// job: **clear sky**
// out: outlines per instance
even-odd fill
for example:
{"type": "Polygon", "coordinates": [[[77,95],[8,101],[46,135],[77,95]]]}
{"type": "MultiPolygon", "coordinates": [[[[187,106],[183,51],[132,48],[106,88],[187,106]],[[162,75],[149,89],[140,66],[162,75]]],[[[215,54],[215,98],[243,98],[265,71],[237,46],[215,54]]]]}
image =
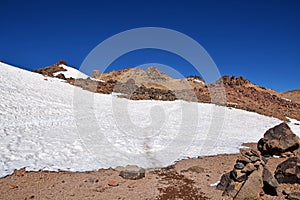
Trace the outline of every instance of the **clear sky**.
{"type": "MultiPolygon", "coordinates": [[[[34,1],[0,0],[0,60],[29,70],[50,65],[61,59],[65,60],[69,64],[78,68],[90,51],[101,42],[113,35],[129,29],[141,27],[162,27],[176,30],[189,36],[201,44],[214,60],[222,75],[241,75],[249,79],[253,82],[279,91],[283,91],[300,88],[300,0],[218,0],[197,0],[193,1],[185,0],[114,0],[102,1],[80,0],[61,1],[53,0],[34,1]]],[[[146,63],[161,63],[173,67],[185,76],[192,75],[196,73],[186,61],[170,53],[157,50],[140,50],[121,57],[112,64],[109,69],[115,69],[127,67],[132,67],[146,63]]]]}

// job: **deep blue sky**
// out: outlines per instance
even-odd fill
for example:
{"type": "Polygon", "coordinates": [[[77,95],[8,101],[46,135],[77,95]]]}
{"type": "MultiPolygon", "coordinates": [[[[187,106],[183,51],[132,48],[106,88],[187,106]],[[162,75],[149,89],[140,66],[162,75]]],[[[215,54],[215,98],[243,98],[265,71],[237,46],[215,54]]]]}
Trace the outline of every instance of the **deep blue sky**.
{"type": "MultiPolygon", "coordinates": [[[[61,59],[66,60],[68,64],[79,67],[89,52],[102,41],[115,34],[129,29],[141,27],[163,27],[179,31],[191,37],[200,43],[212,57],[222,74],[228,74],[241,75],[249,79],[254,83],[282,91],[300,88],[300,80],[299,76],[300,62],[300,1],[294,0],[248,0],[221,0],[217,1],[211,0],[180,1],[172,0],[131,1],[133,0],[85,1],[72,0],[74,1],[55,0],[33,1],[0,0],[0,60],[31,70],[37,68],[52,64],[61,59]]],[[[171,66],[178,70],[184,75],[192,75],[196,73],[187,62],[172,54],[156,50],[141,50],[121,57],[109,69],[121,68],[129,66],[133,67],[145,63],[160,63],[171,66]]]]}

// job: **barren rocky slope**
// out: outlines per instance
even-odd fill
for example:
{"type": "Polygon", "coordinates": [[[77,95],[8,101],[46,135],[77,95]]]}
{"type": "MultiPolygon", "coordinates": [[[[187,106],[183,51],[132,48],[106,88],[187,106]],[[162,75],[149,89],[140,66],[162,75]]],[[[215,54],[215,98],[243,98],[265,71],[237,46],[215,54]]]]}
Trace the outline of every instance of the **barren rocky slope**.
{"type": "Polygon", "coordinates": [[[300,89],[296,90],[295,90],[284,92],[279,94],[280,96],[287,99],[288,100],[290,100],[294,102],[300,103],[300,89]]]}
{"type": "Polygon", "coordinates": [[[135,68],[124,69],[101,74],[97,69],[93,73],[93,79],[83,79],[65,78],[62,74],[58,74],[60,69],[60,64],[66,64],[63,60],[52,66],[33,71],[44,75],[53,76],[54,72],[59,75],[55,76],[64,79],[71,84],[93,92],[108,94],[113,92],[122,93],[121,97],[137,100],[160,100],[171,101],[179,99],[209,103],[215,98],[213,91],[215,87],[224,87],[226,98],[226,105],[232,107],[255,112],[261,114],[278,118],[282,120],[288,120],[287,117],[300,120],[300,115],[299,90],[292,91],[285,93],[280,93],[270,89],[253,84],[248,80],[242,77],[224,76],[214,84],[205,84],[204,80],[197,76],[192,76],[182,79],[174,79],[158,69],[154,67],[150,67],[146,70],[135,68]]]}

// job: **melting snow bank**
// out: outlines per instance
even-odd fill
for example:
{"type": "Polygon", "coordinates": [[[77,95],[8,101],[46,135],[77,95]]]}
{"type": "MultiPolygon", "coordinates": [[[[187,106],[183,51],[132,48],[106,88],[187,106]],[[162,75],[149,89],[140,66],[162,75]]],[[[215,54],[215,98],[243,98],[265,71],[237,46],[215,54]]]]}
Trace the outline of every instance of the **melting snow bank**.
{"type": "MultiPolygon", "coordinates": [[[[280,120],[260,115],[255,113],[208,104],[179,101],[172,102],[156,101],[134,101],[118,98],[112,95],[95,94],[62,82],[54,78],[49,78],[48,81],[43,80],[43,76],[0,63],[0,177],[11,174],[14,170],[24,167],[28,170],[47,170],[86,171],[131,164],[135,164],[146,168],[167,166],[178,160],[185,158],[226,153],[238,153],[242,142],[257,142],[263,135],[266,130],[280,123],[280,120]]],[[[290,125],[294,132],[299,135],[300,129],[299,122],[291,120],[290,125]]]]}

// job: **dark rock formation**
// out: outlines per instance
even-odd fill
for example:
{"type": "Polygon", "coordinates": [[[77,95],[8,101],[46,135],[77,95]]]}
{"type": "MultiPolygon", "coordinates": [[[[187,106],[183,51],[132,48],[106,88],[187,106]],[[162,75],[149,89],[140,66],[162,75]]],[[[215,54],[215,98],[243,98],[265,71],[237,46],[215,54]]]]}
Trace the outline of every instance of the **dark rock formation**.
{"type": "Polygon", "coordinates": [[[277,191],[278,186],[278,182],[277,181],[273,175],[269,170],[269,169],[265,167],[263,170],[262,178],[263,182],[263,189],[266,194],[269,194],[273,196],[277,196],[278,194],[278,189],[277,191]]]}
{"type": "Polygon", "coordinates": [[[300,183],[300,156],[298,153],[298,155],[287,159],[287,160],[278,165],[275,172],[275,177],[278,181],[280,183],[292,183],[290,184],[296,183],[300,183]]]}
{"type": "Polygon", "coordinates": [[[65,78],[64,74],[60,73],[61,74],[56,75],[56,79],[57,78],[61,79],[66,80],[66,76],[65,78]]]}
{"type": "Polygon", "coordinates": [[[265,133],[263,138],[259,140],[258,144],[257,145],[258,149],[262,154],[263,155],[281,155],[286,152],[292,152],[300,148],[300,140],[298,136],[293,133],[289,126],[285,123],[282,123],[270,129],[265,133]]]}
{"type": "Polygon", "coordinates": [[[265,165],[266,163],[264,159],[260,156],[260,152],[254,150],[250,150],[242,153],[242,158],[237,160],[233,170],[223,175],[220,182],[216,188],[223,191],[223,196],[228,196],[234,199],[260,199],[260,195],[264,193],[270,195],[277,196],[278,194],[277,188],[279,184],[272,174],[265,165]]]}
{"type": "Polygon", "coordinates": [[[240,76],[236,78],[234,77],[236,76],[231,76],[231,77],[226,75],[226,76],[221,77],[216,83],[218,84],[223,83],[224,85],[233,86],[233,85],[240,86],[246,85],[252,83],[247,79],[246,79],[241,76],[240,76]]]}

